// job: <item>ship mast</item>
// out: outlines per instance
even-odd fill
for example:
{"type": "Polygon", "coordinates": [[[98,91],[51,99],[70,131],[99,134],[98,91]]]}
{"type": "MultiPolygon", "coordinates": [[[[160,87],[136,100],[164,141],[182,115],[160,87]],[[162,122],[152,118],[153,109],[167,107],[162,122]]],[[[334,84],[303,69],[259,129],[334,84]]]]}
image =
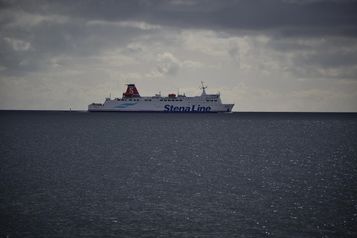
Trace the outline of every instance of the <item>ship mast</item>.
{"type": "Polygon", "coordinates": [[[201,86],[202,92],[201,96],[202,96],[206,95],[206,91],[204,90],[208,87],[206,86],[204,86],[204,82],[202,80],[201,82],[202,88],[201,86]]]}

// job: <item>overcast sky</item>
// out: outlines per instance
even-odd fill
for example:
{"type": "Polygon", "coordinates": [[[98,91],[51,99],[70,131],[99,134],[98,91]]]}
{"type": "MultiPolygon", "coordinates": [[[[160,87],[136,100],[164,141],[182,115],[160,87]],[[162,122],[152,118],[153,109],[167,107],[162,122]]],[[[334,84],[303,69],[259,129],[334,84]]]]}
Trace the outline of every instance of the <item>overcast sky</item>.
{"type": "Polygon", "coordinates": [[[97,0],[25,1],[0,0],[0,109],[86,109],[91,102],[102,102],[106,96],[120,97],[127,83],[135,83],[142,95],[150,96],[161,91],[162,95],[179,91],[191,96],[199,94],[200,80],[208,84],[208,92],[215,93],[219,91],[224,102],[236,104],[234,111],[357,111],[357,1],[347,0],[158,0],[113,0],[101,1],[97,0]]]}

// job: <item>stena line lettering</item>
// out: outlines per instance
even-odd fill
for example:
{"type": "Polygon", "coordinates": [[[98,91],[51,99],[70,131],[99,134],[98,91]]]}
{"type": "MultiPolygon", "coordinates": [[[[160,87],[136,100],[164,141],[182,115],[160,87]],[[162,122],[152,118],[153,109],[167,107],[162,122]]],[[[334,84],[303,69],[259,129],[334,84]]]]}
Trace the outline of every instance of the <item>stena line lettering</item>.
{"type": "Polygon", "coordinates": [[[164,111],[167,112],[209,112],[211,111],[211,107],[206,107],[198,105],[193,105],[189,107],[179,106],[169,105],[165,105],[164,107],[164,111]]]}

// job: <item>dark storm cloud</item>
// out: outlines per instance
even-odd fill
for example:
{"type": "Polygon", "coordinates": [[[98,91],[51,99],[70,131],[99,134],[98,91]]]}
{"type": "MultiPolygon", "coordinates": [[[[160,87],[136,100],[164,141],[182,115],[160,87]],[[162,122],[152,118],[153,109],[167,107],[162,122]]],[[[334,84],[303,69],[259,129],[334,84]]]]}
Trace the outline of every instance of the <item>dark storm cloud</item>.
{"type": "Polygon", "coordinates": [[[255,1],[201,1],[194,5],[190,6],[186,5],[177,9],[176,7],[164,5],[155,10],[159,14],[155,14],[153,20],[186,27],[196,27],[211,28],[221,30],[242,30],[261,31],[279,33],[287,36],[306,35],[326,35],[335,34],[356,35],[357,31],[357,17],[355,13],[357,9],[357,2],[353,1],[306,1],[302,1],[298,3],[292,2],[268,0],[270,1],[259,0],[255,1]]]}
{"type": "MultiPolygon", "coordinates": [[[[141,29],[124,25],[119,28],[116,25],[110,24],[110,21],[102,22],[97,20],[105,19],[98,17],[92,17],[91,11],[96,12],[97,3],[89,4],[89,2],[81,1],[74,5],[74,10],[70,9],[65,2],[29,1],[22,2],[14,1],[3,1],[1,5],[0,24],[0,59],[1,73],[7,75],[23,75],[29,72],[43,70],[50,67],[52,57],[67,55],[68,56],[86,56],[95,55],[103,50],[123,46],[142,33],[141,29]]],[[[145,29],[146,33],[154,29],[145,29]]],[[[110,4],[107,9],[111,9],[110,4]]]]}
{"type": "MultiPolygon", "coordinates": [[[[129,0],[123,1],[109,0],[105,1],[91,0],[77,0],[47,1],[43,0],[29,1],[6,0],[0,2],[0,64],[4,69],[1,73],[24,73],[47,67],[48,61],[52,56],[67,54],[93,55],[102,50],[126,44],[136,37],[159,29],[147,27],[126,27],[124,23],[119,28],[111,23],[135,21],[181,29],[206,29],[237,34],[241,31],[245,32],[267,34],[274,38],[290,36],[312,37],[329,36],[357,37],[357,1],[304,0],[300,1],[286,0],[236,0],[228,1],[206,0],[129,0]]],[[[317,61],[320,56],[314,56],[310,61],[317,61]]],[[[321,64],[331,64],[334,62],[325,62],[322,59],[321,64]]],[[[355,57],[349,57],[354,63],[355,57]]]]}
{"type": "MultiPolygon", "coordinates": [[[[121,1],[109,0],[105,1],[91,0],[79,0],[75,1],[63,0],[61,1],[4,1],[2,4],[4,9],[19,9],[35,13],[46,14],[57,14],[86,19],[98,19],[114,21],[121,20],[143,20],[162,25],[170,25],[182,27],[218,28],[227,29],[237,29],[254,30],[285,29],[292,34],[296,28],[297,32],[303,33],[303,29],[312,29],[318,33],[331,32],[334,30],[339,33],[356,33],[357,17],[355,13],[357,9],[357,1],[322,1],[313,1],[303,0],[299,1],[275,0],[235,0],[227,1],[205,0],[133,0],[121,1]]],[[[313,31],[306,31],[309,33],[313,31]]]]}

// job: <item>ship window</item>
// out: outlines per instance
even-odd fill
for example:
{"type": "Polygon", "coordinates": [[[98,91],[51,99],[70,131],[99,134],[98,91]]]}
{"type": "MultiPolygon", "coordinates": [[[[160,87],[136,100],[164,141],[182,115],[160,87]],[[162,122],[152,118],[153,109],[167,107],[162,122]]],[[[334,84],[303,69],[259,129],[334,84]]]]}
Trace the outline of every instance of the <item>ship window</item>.
{"type": "Polygon", "coordinates": [[[132,101],[132,99],[129,99],[129,101],[132,101]]]}
{"type": "Polygon", "coordinates": [[[163,99],[160,99],[160,101],[163,101],[163,99]]]}

